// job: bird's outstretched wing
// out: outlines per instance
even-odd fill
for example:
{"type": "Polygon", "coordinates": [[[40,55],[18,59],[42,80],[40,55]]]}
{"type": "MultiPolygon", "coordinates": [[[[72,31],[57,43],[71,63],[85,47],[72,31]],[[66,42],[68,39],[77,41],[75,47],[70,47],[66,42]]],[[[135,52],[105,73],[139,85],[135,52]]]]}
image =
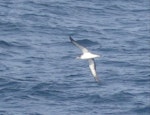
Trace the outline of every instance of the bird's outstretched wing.
{"type": "Polygon", "coordinates": [[[88,60],[89,62],[89,67],[94,78],[98,83],[99,81],[99,79],[96,72],[96,65],[94,59],[90,59],[88,60]]]}
{"type": "Polygon", "coordinates": [[[74,40],[73,40],[71,36],[69,37],[72,43],[77,47],[82,50],[83,53],[85,53],[89,52],[87,49],[79,44],[74,40]]]}

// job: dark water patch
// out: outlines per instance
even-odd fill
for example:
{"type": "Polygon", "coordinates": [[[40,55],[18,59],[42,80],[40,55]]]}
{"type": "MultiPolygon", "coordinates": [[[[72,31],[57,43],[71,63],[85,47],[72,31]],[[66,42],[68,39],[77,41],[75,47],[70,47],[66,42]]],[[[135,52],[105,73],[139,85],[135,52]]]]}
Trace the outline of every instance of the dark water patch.
{"type": "Polygon", "coordinates": [[[54,84],[45,83],[42,83],[38,84],[36,86],[32,87],[32,91],[31,89],[32,93],[31,95],[36,95],[41,96],[46,98],[50,98],[57,99],[61,98],[61,96],[64,92],[59,89],[60,88],[65,87],[64,86],[64,84],[61,85],[61,86],[57,84],[57,86],[54,84]],[[58,86],[59,88],[57,88],[58,86]]]}
{"type": "Polygon", "coordinates": [[[106,10],[110,11],[110,12],[115,11],[114,13],[119,14],[120,12],[125,12],[126,10],[125,8],[118,4],[111,4],[105,7],[106,10]],[[117,11],[117,12],[116,12],[117,11]]]}
{"type": "Polygon", "coordinates": [[[138,79],[133,80],[136,85],[143,85],[143,82],[146,86],[146,84],[149,85],[150,83],[150,78],[149,77],[150,75],[146,76],[142,76],[141,78],[136,78],[138,79]]]}
{"type": "Polygon", "coordinates": [[[79,86],[73,81],[72,83],[71,81],[69,82],[65,81],[67,82],[62,82],[58,83],[56,82],[46,83],[42,83],[38,84],[33,87],[32,86],[31,94],[32,96],[36,96],[40,97],[39,96],[43,98],[55,100],[59,100],[61,102],[66,101],[70,101],[68,100],[72,101],[83,100],[81,99],[86,98],[86,95],[82,93],[76,92],[76,88],[77,90],[79,86]],[[34,93],[33,91],[34,89],[34,93]]]}
{"type": "Polygon", "coordinates": [[[15,35],[16,33],[17,32],[21,34],[23,31],[24,33],[25,27],[24,29],[24,25],[19,22],[1,22],[0,24],[2,27],[0,29],[2,31],[2,35],[5,35],[10,34],[15,35]]]}
{"type": "Polygon", "coordinates": [[[113,99],[111,100],[115,102],[119,102],[122,103],[120,102],[127,103],[125,102],[130,103],[130,99],[131,101],[134,97],[134,95],[128,92],[122,91],[119,92],[114,94],[109,98],[113,99]]]}
{"type": "Polygon", "coordinates": [[[9,69],[9,67],[2,63],[0,63],[0,72],[8,71],[9,69]]]}
{"type": "Polygon", "coordinates": [[[67,55],[68,56],[63,56],[62,59],[69,59],[71,57],[67,55]]]}
{"type": "Polygon", "coordinates": [[[11,48],[24,49],[28,49],[32,48],[28,45],[24,43],[16,42],[9,42],[2,40],[0,42],[0,47],[5,48],[10,48],[11,50],[11,48]]]}
{"type": "Polygon", "coordinates": [[[53,43],[41,43],[43,45],[47,46],[47,47],[56,47],[56,46],[59,46],[59,47],[67,47],[68,45],[72,45],[70,40],[69,40],[69,36],[66,36],[66,38],[63,39],[63,41],[54,41],[53,43]],[[64,42],[65,41],[65,42],[64,42]]]}
{"type": "Polygon", "coordinates": [[[116,53],[120,53],[122,51],[120,49],[113,47],[114,48],[107,47],[103,47],[96,49],[102,52],[108,53],[112,52],[111,53],[113,52],[116,53]]]}
{"type": "MultiPolygon", "coordinates": [[[[78,5],[78,6],[74,6],[72,7],[74,12],[77,12],[75,13],[79,12],[78,15],[81,15],[83,13],[88,12],[89,15],[104,15],[105,10],[104,12],[103,8],[99,7],[93,7],[89,6],[91,7],[88,6],[84,7],[86,6],[78,5]],[[75,11],[75,9],[76,9],[76,10],[75,11]]],[[[82,2],[83,2],[83,1],[82,0],[82,2]]]]}
{"type": "Polygon", "coordinates": [[[138,48],[137,51],[137,53],[142,54],[149,54],[149,58],[150,57],[150,53],[148,52],[150,52],[150,48],[138,48]]]}
{"type": "Polygon", "coordinates": [[[1,76],[0,79],[1,83],[0,81],[0,85],[1,87],[6,85],[8,82],[9,81],[1,76]]]}
{"type": "Polygon", "coordinates": [[[22,60],[20,60],[22,63],[27,64],[37,64],[41,63],[41,65],[43,61],[44,63],[44,57],[40,57],[30,56],[32,57],[28,57],[22,60]]]}
{"type": "Polygon", "coordinates": [[[86,97],[86,101],[87,101],[94,104],[103,103],[110,103],[111,101],[112,100],[106,97],[103,97],[97,94],[92,94],[94,95],[87,95],[86,97]]]}
{"type": "Polygon", "coordinates": [[[150,111],[150,105],[143,107],[137,107],[131,110],[138,114],[147,115],[149,115],[150,111]]]}
{"type": "Polygon", "coordinates": [[[68,4],[64,2],[64,3],[56,1],[50,1],[52,2],[46,1],[42,2],[36,1],[37,2],[33,1],[27,1],[26,3],[31,6],[35,8],[40,10],[40,12],[49,12],[49,13],[57,15],[57,14],[61,15],[65,16],[63,15],[68,15],[67,10],[66,12],[67,6],[65,7],[63,6],[68,4]]]}
{"type": "Polygon", "coordinates": [[[145,12],[149,13],[150,11],[150,9],[147,8],[143,9],[134,9],[130,11],[134,12],[138,13],[136,12],[141,13],[145,13],[145,12]]]}
{"type": "Polygon", "coordinates": [[[0,6],[4,8],[2,9],[7,8],[11,8],[11,5],[14,3],[10,1],[1,1],[1,2],[0,6]]]}
{"type": "Polygon", "coordinates": [[[131,46],[138,46],[140,44],[136,41],[132,40],[126,40],[125,42],[131,46]]]}
{"type": "Polygon", "coordinates": [[[106,60],[108,61],[104,61],[101,63],[106,64],[113,65],[117,67],[131,67],[132,66],[133,68],[134,64],[124,61],[119,61],[113,60],[115,61],[111,60],[113,61],[106,60]]]}
{"type": "Polygon", "coordinates": [[[13,46],[12,44],[3,40],[0,40],[0,47],[5,48],[13,46]]]}
{"type": "Polygon", "coordinates": [[[9,82],[2,83],[1,86],[2,87],[1,90],[2,93],[11,93],[15,92],[20,91],[20,89],[22,85],[20,82],[13,81],[9,81],[9,82]],[[6,86],[6,87],[5,88],[5,86],[6,86]]]}
{"type": "Polygon", "coordinates": [[[42,114],[37,112],[31,113],[27,113],[29,112],[25,113],[25,114],[34,115],[44,115],[42,114]]]}
{"type": "Polygon", "coordinates": [[[0,115],[12,115],[12,114],[5,110],[1,109],[0,110],[0,115]]]}
{"type": "Polygon", "coordinates": [[[146,78],[150,77],[149,68],[149,67],[146,69],[142,70],[138,72],[140,75],[144,75],[142,76],[146,78]]]}
{"type": "Polygon", "coordinates": [[[11,57],[12,57],[14,56],[7,52],[3,52],[1,53],[0,54],[0,58],[1,60],[11,57]]]}
{"type": "Polygon", "coordinates": [[[20,42],[12,42],[13,46],[20,49],[32,49],[32,47],[25,43],[20,43],[22,42],[18,43],[20,42]]]}
{"type": "MultiPolygon", "coordinates": [[[[29,26],[30,25],[25,25],[29,27],[34,26],[35,26],[35,23],[40,22],[44,22],[43,23],[43,25],[45,21],[48,21],[48,16],[44,14],[33,14],[29,13],[31,14],[23,14],[22,17],[26,22],[27,20],[30,21],[31,25],[29,26]],[[31,22],[32,20],[32,24],[31,22]]],[[[41,24],[42,24],[42,23],[41,23],[41,24]]]]}

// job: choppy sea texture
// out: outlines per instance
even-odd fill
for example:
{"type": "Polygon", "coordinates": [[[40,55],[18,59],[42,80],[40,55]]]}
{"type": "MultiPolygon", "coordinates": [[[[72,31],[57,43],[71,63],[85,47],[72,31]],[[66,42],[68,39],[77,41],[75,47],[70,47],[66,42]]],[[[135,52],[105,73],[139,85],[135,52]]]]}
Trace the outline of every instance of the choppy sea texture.
{"type": "Polygon", "coordinates": [[[1,0],[0,3],[0,114],[3,115],[149,115],[150,113],[150,18],[150,0],[1,0]],[[89,70],[87,61],[80,60],[76,60],[75,57],[81,54],[80,50],[73,46],[70,42],[68,38],[70,35],[78,42],[86,47],[94,53],[102,55],[100,59],[96,59],[97,68],[97,72],[101,81],[99,85],[96,83],[89,70]]]}

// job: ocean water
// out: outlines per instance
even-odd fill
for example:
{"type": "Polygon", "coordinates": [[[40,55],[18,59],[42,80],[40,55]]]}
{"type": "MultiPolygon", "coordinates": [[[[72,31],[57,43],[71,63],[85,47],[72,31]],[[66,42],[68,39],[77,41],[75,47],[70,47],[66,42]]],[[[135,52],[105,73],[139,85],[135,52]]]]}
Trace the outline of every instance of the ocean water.
{"type": "Polygon", "coordinates": [[[150,0],[1,0],[0,3],[0,115],[150,115],[150,0]],[[101,55],[101,58],[96,58],[97,72],[100,79],[100,84],[96,83],[89,70],[87,60],[76,60],[76,56],[80,55],[81,51],[70,43],[69,36],[71,36],[78,42],[86,47],[92,52],[101,55]]]}

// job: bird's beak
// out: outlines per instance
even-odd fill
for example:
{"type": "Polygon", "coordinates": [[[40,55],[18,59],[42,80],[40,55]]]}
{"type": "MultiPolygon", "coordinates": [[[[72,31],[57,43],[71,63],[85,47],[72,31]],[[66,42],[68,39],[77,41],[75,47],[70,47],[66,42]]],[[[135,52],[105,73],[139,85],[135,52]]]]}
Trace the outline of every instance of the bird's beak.
{"type": "Polygon", "coordinates": [[[76,57],[76,59],[80,59],[80,57],[76,57]]]}
{"type": "Polygon", "coordinates": [[[99,55],[97,55],[97,57],[102,57],[99,55]]]}

